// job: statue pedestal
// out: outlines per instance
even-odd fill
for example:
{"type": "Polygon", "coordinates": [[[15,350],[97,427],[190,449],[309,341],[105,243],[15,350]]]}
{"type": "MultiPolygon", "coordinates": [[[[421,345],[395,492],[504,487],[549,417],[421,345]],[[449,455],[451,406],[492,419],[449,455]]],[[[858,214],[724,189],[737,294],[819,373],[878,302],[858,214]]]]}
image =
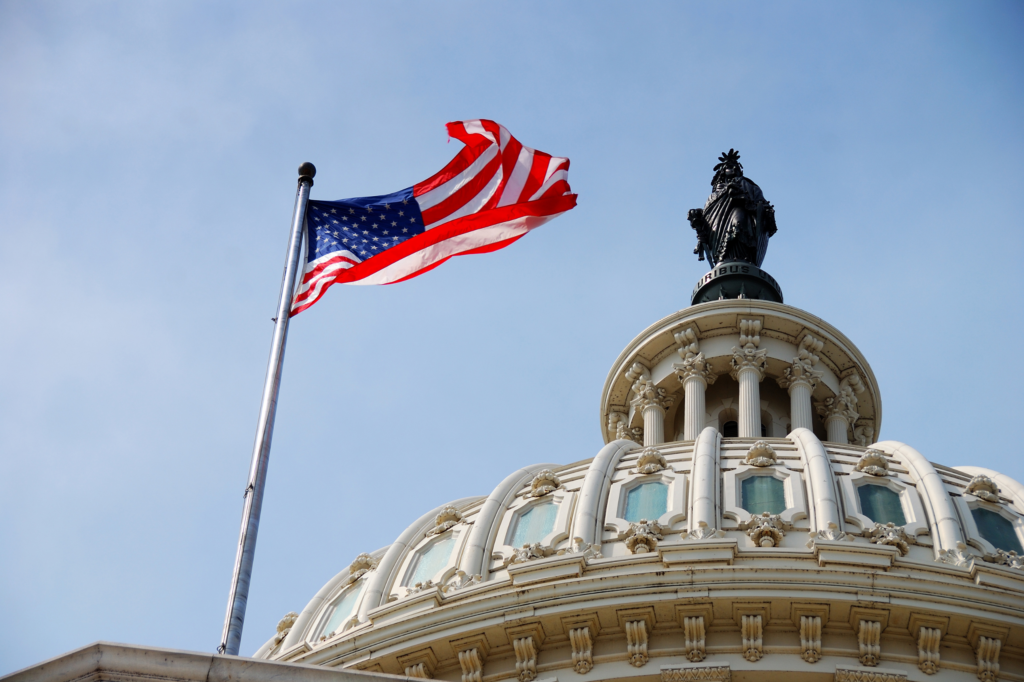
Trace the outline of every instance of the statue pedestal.
{"type": "Polygon", "coordinates": [[[719,264],[699,280],[693,291],[691,302],[694,305],[724,299],[747,299],[764,300],[783,303],[781,288],[771,275],[753,264],[741,261],[726,261],[719,264]]]}

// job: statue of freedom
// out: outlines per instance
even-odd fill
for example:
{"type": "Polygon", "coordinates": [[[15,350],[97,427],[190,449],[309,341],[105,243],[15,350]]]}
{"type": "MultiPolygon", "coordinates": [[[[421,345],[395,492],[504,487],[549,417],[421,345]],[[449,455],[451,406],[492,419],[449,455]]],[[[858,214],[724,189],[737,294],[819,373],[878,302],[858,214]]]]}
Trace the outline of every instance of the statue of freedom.
{"type": "Polygon", "coordinates": [[[699,260],[707,259],[713,268],[719,263],[727,261],[741,261],[761,266],[765,256],[769,239],[777,231],[773,206],[764,197],[759,186],[744,176],[737,151],[731,149],[719,157],[719,162],[714,168],[715,174],[711,182],[713,190],[703,209],[691,209],[688,214],[688,220],[697,234],[698,243],[694,253],[699,254],[699,260]]]}

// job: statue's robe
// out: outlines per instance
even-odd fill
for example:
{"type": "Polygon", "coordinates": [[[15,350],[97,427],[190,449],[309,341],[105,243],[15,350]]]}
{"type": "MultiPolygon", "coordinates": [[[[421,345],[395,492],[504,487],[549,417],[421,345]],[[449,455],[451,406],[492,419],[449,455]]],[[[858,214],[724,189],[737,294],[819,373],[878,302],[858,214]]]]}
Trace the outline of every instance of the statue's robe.
{"type": "Polygon", "coordinates": [[[710,228],[710,241],[709,246],[712,265],[729,260],[740,260],[760,266],[766,253],[769,238],[774,231],[774,223],[766,213],[767,203],[760,188],[746,177],[740,176],[716,182],[703,210],[704,217],[710,228]]]}

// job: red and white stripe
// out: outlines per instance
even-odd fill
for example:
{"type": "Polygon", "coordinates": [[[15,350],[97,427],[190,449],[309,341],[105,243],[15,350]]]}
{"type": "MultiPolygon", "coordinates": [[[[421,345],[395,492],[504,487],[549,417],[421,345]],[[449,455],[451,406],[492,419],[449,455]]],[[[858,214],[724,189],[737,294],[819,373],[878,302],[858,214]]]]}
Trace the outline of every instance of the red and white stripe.
{"type": "Polygon", "coordinates": [[[362,284],[389,284],[412,278],[436,267],[453,256],[494,251],[509,245],[537,227],[574,207],[577,201],[567,181],[569,159],[557,157],[523,146],[502,126],[488,119],[447,123],[449,135],[463,142],[465,146],[447,166],[429,179],[415,185],[413,194],[423,216],[425,231],[364,261],[349,252],[336,252],[306,264],[301,284],[293,300],[292,316],[314,304],[332,284],[339,283],[362,284]]]}

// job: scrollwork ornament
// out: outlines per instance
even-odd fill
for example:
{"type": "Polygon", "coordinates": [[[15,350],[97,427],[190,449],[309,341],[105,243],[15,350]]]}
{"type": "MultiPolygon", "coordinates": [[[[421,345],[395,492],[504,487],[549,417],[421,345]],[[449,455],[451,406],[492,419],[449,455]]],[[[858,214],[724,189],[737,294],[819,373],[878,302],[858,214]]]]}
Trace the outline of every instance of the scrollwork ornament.
{"type": "Polygon", "coordinates": [[[536,474],[531,483],[531,488],[528,494],[531,497],[542,497],[552,492],[561,486],[561,481],[552,471],[545,469],[536,474]]]}
{"type": "Polygon", "coordinates": [[[349,566],[348,584],[354,582],[370,571],[375,569],[379,563],[379,559],[375,559],[369,553],[360,553],[349,566]]]}
{"type": "Polygon", "coordinates": [[[555,550],[550,547],[542,545],[538,542],[531,544],[525,544],[520,548],[513,549],[512,555],[505,559],[503,564],[505,568],[511,565],[548,557],[555,554],[555,550]]]}
{"type": "Polygon", "coordinates": [[[752,514],[749,521],[741,525],[741,529],[747,530],[747,534],[756,545],[762,547],[778,547],[785,534],[784,529],[785,524],[779,515],[773,515],[768,512],[760,514],[752,514]]]}
{"type": "Polygon", "coordinates": [[[757,467],[766,467],[774,465],[778,463],[777,455],[769,443],[763,440],[757,440],[751,447],[747,453],[745,459],[746,464],[757,467]]]}
{"type": "Polygon", "coordinates": [[[877,477],[884,477],[889,475],[888,461],[884,453],[876,449],[868,449],[855,465],[855,470],[877,477]]]}
{"type": "Polygon", "coordinates": [[[445,532],[463,521],[463,515],[453,506],[446,504],[435,517],[435,527],[427,532],[426,536],[438,535],[445,532]]]}
{"type": "Polygon", "coordinates": [[[974,560],[974,556],[968,552],[965,544],[959,541],[955,549],[943,549],[939,550],[939,557],[935,561],[958,567],[970,568],[973,564],[974,560]]]}
{"type": "Polygon", "coordinates": [[[1024,555],[1019,555],[1014,551],[1007,551],[1000,549],[996,549],[996,554],[984,557],[986,561],[996,564],[1019,570],[1024,570],[1024,555]]]}
{"type": "Polygon", "coordinates": [[[598,559],[602,558],[599,544],[585,543],[581,537],[575,537],[569,546],[556,552],[557,555],[581,555],[586,559],[598,559]]]}
{"type": "Polygon", "coordinates": [[[640,521],[631,523],[628,530],[619,533],[618,540],[624,540],[629,551],[634,554],[650,552],[656,548],[658,541],[662,540],[665,529],[658,522],[641,519],[640,521]]]}
{"type": "Polygon", "coordinates": [[[447,594],[482,582],[482,576],[478,574],[471,575],[459,569],[454,576],[446,583],[441,587],[441,591],[447,594]]]}
{"type": "Polygon", "coordinates": [[[986,501],[998,504],[1000,502],[999,495],[999,489],[992,479],[984,475],[978,475],[973,477],[967,485],[966,490],[967,493],[986,501]]]}
{"type": "Polygon", "coordinates": [[[667,459],[655,448],[647,447],[640,455],[637,461],[637,471],[642,474],[648,474],[655,473],[668,467],[667,459]]]}

